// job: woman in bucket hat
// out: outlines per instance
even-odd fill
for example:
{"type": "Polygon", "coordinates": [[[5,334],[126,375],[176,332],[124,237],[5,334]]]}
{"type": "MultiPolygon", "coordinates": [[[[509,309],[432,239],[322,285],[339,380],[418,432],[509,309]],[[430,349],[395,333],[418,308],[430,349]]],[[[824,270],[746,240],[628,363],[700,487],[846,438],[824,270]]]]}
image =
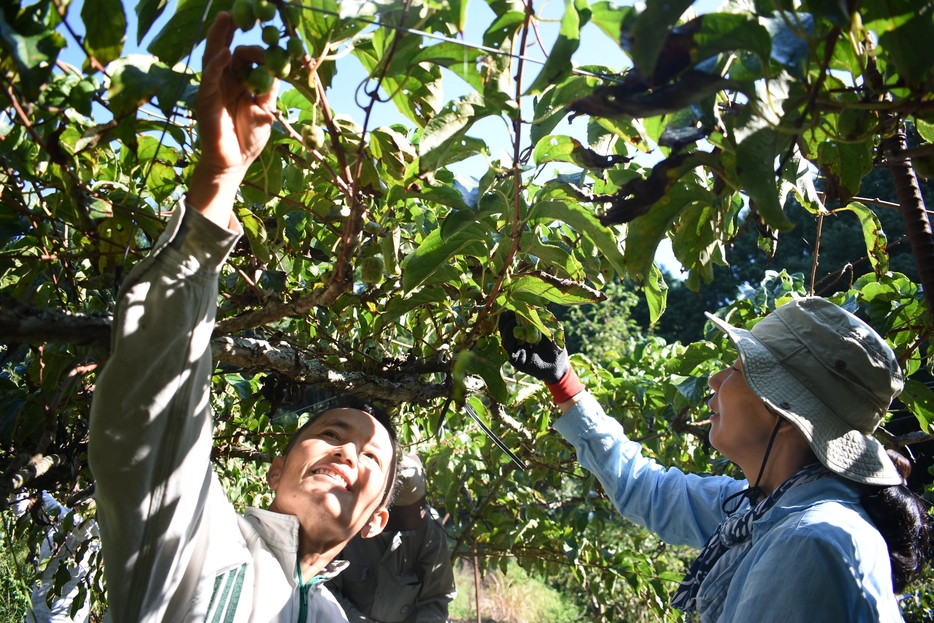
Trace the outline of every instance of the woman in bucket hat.
{"type": "Polygon", "coordinates": [[[931,524],[923,503],[903,486],[903,478],[873,433],[904,382],[894,352],[872,328],[838,306],[814,296],[786,303],[747,332],[708,314],[715,326],[730,336],[740,355],[733,365],[710,377],[711,445],[740,467],[753,484],[723,476],[701,476],[663,467],[642,455],[639,444],[627,439],[619,423],[606,415],[569,366],[567,352],[546,340],[534,345],[515,340],[512,331],[516,317],[508,311],[500,316],[502,342],[515,368],[545,382],[564,415],[553,425],[575,447],[581,464],[595,474],[623,516],[652,530],[668,543],[690,545],[701,550],[672,600],[672,605],[689,613],[689,619],[704,621],[835,621],[902,621],[895,595],[928,564],[931,554],[931,524]]]}

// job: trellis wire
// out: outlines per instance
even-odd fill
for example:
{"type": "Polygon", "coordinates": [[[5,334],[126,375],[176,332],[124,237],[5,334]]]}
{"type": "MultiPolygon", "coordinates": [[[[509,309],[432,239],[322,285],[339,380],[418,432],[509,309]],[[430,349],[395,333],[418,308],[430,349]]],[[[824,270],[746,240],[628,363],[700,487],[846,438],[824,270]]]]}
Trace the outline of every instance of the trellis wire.
{"type": "MultiPolygon", "coordinates": [[[[385,28],[457,45],[463,47],[501,56],[508,57],[543,66],[546,61],[518,54],[492,47],[460,40],[434,33],[383,22],[375,19],[360,16],[348,18],[378,27],[385,28]]],[[[624,83],[621,79],[616,76],[591,72],[572,67],[572,74],[595,78],[615,83],[624,83]]],[[[306,11],[316,12],[325,15],[341,18],[340,12],[330,10],[294,2],[285,2],[284,4],[306,11]]]]}

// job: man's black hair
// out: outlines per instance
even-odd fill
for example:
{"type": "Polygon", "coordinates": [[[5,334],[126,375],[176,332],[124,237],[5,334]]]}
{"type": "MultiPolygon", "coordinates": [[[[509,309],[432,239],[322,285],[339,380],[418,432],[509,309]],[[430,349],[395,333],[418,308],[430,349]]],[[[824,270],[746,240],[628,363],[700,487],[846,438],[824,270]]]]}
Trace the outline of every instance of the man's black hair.
{"type": "Polygon", "coordinates": [[[381,408],[355,396],[349,395],[340,395],[327,400],[317,406],[318,408],[308,419],[291,437],[282,456],[287,456],[306,430],[325,413],[329,411],[344,408],[357,410],[369,415],[382,425],[389,435],[391,441],[392,455],[388,471],[389,475],[381,505],[388,509],[391,505],[397,487],[398,473],[398,460],[399,448],[395,429],[387,412],[381,408]]]}

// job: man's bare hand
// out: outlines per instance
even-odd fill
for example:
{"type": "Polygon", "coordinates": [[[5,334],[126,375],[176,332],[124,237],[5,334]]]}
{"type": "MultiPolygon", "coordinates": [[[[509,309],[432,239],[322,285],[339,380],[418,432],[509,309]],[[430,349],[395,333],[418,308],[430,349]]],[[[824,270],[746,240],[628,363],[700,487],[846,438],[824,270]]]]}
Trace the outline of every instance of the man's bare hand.
{"type": "Polygon", "coordinates": [[[279,84],[277,79],[268,94],[255,96],[238,76],[239,72],[263,61],[264,49],[259,46],[239,46],[231,53],[230,46],[236,29],[230,14],[221,11],[217,16],[208,34],[202,67],[202,80],[195,102],[202,153],[192,177],[187,202],[219,225],[227,226],[236,192],[249,166],[261,152],[269,138],[279,84]]]}

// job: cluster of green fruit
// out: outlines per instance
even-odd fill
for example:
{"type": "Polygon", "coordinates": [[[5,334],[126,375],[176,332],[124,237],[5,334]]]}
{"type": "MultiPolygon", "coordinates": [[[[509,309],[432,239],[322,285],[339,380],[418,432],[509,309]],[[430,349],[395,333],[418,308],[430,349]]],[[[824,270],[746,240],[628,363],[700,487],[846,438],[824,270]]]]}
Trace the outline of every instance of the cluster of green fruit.
{"type": "Polygon", "coordinates": [[[525,326],[518,324],[513,329],[513,335],[515,339],[532,344],[538,344],[542,338],[542,334],[540,330],[534,326],[529,325],[525,326]]]}
{"type": "MultiPolygon", "coordinates": [[[[276,25],[265,25],[262,30],[262,39],[268,46],[265,52],[263,64],[245,71],[242,77],[248,87],[255,95],[264,95],[271,90],[275,78],[285,78],[291,73],[291,59],[301,59],[305,53],[304,47],[298,35],[289,37],[284,48],[279,45],[281,33],[276,25]]],[[[269,22],[275,18],[277,10],[276,4],[267,0],[235,0],[231,10],[232,17],[236,26],[245,32],[251,30],[257,22],[269,22]]],[[[278,8],[284,23],[293,30],[300,20],[301,9],[283,2],[278,8]]]]}

